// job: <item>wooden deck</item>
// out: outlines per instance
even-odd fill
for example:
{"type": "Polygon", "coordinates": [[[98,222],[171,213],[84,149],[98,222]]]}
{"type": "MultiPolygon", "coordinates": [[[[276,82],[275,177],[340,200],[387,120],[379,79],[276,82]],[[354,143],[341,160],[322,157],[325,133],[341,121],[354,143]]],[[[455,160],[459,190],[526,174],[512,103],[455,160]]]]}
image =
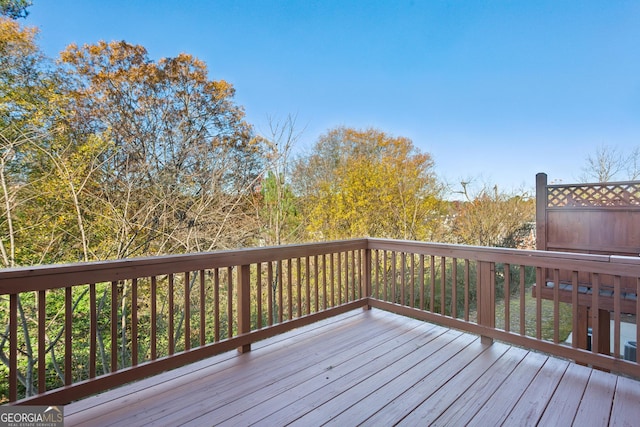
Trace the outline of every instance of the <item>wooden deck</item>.
{"type": "Polygon", "coordinates": [[[254,344],[251,353],[230,352],[65,406],[65,425],[124,425],[203,426],[216,425],[311,426],[324,425],[475,425],[636,425],[640,419],[640,382],[500,343],[482,346],[479,337],[374,309],[369,311],[357,310],[254,344]]]}

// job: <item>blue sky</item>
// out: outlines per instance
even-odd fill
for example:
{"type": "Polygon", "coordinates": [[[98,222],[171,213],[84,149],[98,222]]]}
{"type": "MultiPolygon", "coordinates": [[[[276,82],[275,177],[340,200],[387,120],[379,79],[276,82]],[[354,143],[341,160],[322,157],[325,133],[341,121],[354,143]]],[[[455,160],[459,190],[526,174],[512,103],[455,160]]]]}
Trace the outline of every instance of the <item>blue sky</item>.
{"type": "Polygon", "coordinates": [[[504,191],[534,188],[536,172],[547,172],[550,181],[578,182],[587,156],[602,146],[613,146],[624,152],[640,145],[640,1],[428,1],[408,0],[370,1],[114,0],[35,0],[25,24],[41,27],[40,46],[53,58],[70,43],[94,43],[99,40],[121,40],[145,46],[153,60],[188,52],[207,62],[211,79],[225,79],[236,87],[236,101],[245,108],[247,119],[260,132],[266,132],[269,117],[283,118],[292,113],[303,133],[297,149],[309,149],[321,134],[334,127],[377,128],[393,135],[409,137],[420,150],[433,155],[438,175],[456,188],[461,179],[496,185],[504,191]]]}

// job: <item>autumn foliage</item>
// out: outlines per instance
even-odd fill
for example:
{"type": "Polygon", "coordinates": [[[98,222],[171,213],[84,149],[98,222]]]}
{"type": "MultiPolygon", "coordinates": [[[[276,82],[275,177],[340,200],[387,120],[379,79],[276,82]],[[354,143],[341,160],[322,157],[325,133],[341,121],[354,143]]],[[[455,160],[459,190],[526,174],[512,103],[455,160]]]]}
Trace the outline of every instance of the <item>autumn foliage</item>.
{"type": "Polygon", "coordinates": [[[408,138],[394,137],[374,129],[358,130],[341,127],[332,130],[319,138],[311,155],[300,160],[295,173],[297,185],[307,216],[307,229],[313,239],[334,239],[366,236],[410,239],[433,240],[437,235],[443,216],[442,189],[433,171],[433,162],[429,154],[419,152],[408,138]]]}

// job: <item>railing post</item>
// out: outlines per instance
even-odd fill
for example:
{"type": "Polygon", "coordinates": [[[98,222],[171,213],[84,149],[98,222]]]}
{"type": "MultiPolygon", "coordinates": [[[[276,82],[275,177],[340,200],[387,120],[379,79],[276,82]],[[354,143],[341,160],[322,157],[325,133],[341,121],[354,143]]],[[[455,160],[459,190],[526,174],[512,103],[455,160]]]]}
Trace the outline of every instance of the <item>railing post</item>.
{"type": "MultiPolygon", "coordinates": [[[[362,292],[362,296],[369,299],[372,295],[372,288],[371,284],[372,280],[372,271],[371,264],[372,262],[371,249],[365,247],[364,251],[363,264],[362,292]]],[[[364,308],[366,310],[370,310],[372,305],[367,304],[364,308]]]]}
{"type": "MultiPolygon", "coordinates": [[[[482,261],[478,261],[477,288],[478,320],[478,324],[486,327],[495,328],[495,264],[492,262],[482,261]]],[[[481,340],[482,344],[492,344],[493,340],[491,337],[481,336],[481,340]]]]}
{"type": "MultiPolygon", "coordinates": [[[[238,333],[242,334],[250,332],[251,328],[251,314],[250,291],[250,265],[241,265],[238,270],[237,279],[237,290],[238,294],[237,301],[238,323],[238,333]]],[[[252,349],[250,344],[246,344],[238,347],[238,352],[243,353],[248,352],[252,349]]]]}
{"type": "Polygon", "coordinates": [[[546,224],[547,220],[546,216],[546,212],[548,200],[547,187],[547,175],[544,173],[538,173],[536,176],[536,250],[547,250],[547,239],[546,224]]]}

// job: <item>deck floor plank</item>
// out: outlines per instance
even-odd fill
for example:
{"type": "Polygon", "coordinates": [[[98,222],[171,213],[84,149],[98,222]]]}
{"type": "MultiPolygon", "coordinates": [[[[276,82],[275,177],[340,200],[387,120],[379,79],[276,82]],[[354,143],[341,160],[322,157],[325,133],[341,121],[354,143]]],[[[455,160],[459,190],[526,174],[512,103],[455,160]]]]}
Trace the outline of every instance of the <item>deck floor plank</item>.
{"type": "Polygon", "coordinates": [[[422,396],[425,399],[405,416],[398,424],[407,426],[424,425],[429,425],[435,421],[437,417],[448,409],[453,404],[477,381],[481,378],[484,373],[503,357],[509,348],[507,344],[495,343],[483,352],[461,372],[457,374],[449,381],[428,397],[422,396]]]}
{"type": "Polygon", "coordinates": [[[432,424],[436,426],[466,425],[490,399],[493,394],[512,373],[519,364],[527,355],[528,351],[515,347],[511,347],[498,361],[484,372],[480,378],[467,389],[462,394],[458,400],[451,405],[440,414],[432,415],[435,419],[432,424]]]}
{"type": "MultiPolygon", "coordinates": [[[[254,380],[249,380],[245,388],[249,389],[242,399],[237,399],[215,407],[205,400],[202,402],[206,408],[195,412],[196,416],[191,419],[192,424],[197,425],[205,419],[214,419],[220,424],[233,417],[232,424],[242,423],[238,417],[251,418],[253,413],[264,415],[266,410],[273,410],[277,403],[274,398],[289,394],[297,396],[300,390],[312,389],[318,385],[326,382],[330,376],[342,371],[349,372],[357,370],[359,365],[367,364],[367,356],[375,347],[376,353],[386,348],[391,349],[401,347],[416,337],[403,331],[407,329],[403,324],[387,333],[382,334],[374,328],[358,334],[358,339],[364,340],[363,344],[351,345],[352,341],[345,340],[345,348],[341,351],[336,351],[335,347],[329,347],[333,351],[319,352],[318,355],[321,359],[319,363],[312,363],[308,358],[300,357],[297,364],[278,364],[279,371],[266,372],[258,368],[253,373],[254,380]],[[267,375],[269,379],[268,384],[255,384],[256,380],[267,375]],[[297,374],[291,376],[292,371],[297,374]]],[[[411,324],[409,331],[417,329],[416,333],[428,334],[430,329],[439,330],[438,334],[444,333],[447,329],[425,324],[411,324]]],[[[289,399],[285,399],[282,406],[286,406],[289,399]]]]}
{"type": "Polygon", "coordinates": [[[389,360],[394,360],[408,353],[406,344],[411,343],[415,346],[422,341],[427,342],[433,340],[448,330],[441,327],[429,326],[425,324],[411,330],[412,333],[405,333],[376,347],[375,357],[365,353],[345,361],[343,357],[334,356],[330,361],[330,365],[316,371],[315,375],[296,385],[282,389],[278,394],[271,391],[267,396],[263,395],[260,402],[248,402],[254,404],[247,408],[246,402],[241,402],[243,407],[239,406],[232,417],[222,420],[222,425],[243,425],[248,420],[290,407],[292,399],[298,399],[324,387],[336,389],[344,389],[352,378],[360,378],[363,372],[366,376],[371,372],[388,366],[389,360]]]}
{"type": "Polygon", "coordinates": [[[353,311],[255,343],[249,353],[229,352],[73,403],[65,407],[65,426],[125,425],[129,427],[144,425],[256,425],[260,426],[337,424],[344,425],[479,425],[635,425],[640,417],[640,382],[496,342],[490,346],[482,345],[477,336],[374,309],[353,311]]]}
{"type": "MultiPolygon", "coordinates": [[[[243,369],[240,375],[230,372],[223,384],[234,391],[222,394],[200,393],[206,397],[195,404],[186,402],[180,409],[162,417],[163,422],[184,424],[194,418],[220,420],[237,413],[242,405],[250,404],[252,399],[280,393],[304,380],[307,375],[314,375],[325,370],[329,366],[359,357],[377,345],[381,344],[387,340],[396,339],[399,334],[400,322],[388,321],[378,325],[376,320],[372,319],[373,328],[368,325],[359,325],[336,342],[331,340],[324,340],[324,344],[333,350],[333,353],[315,351],[312,345],[295,352],[282,348],[286,355],[276,354],[270,349],[260,350],[267,352],[264,360],[243,369]]],[[[220,389],[221,383],[214,384],[205,379],[204,389],[209,390],[220,389]]]]}
{"type": "MultiPolygon", "coordinates": [[[[174,381],[164,382],[136,393],[137,401],[126,406],[104,413],[105,425],[119,421],[143,424],[159,420],[165,424],[184,411],[191,413],[195,410],[209,408],[202,401],[222,407],[228,402],[242,397],[250,390],[255,390],[269,381],[268,371],[277,371],[282,366],[293,368],[296,362],[315,364],[320,362],[322,355],[314,354],[313,339],[303,334],[296,352],[289,351],[290,346],[297,338],[297,334],[289,339],[272,341],[270,345],[241,355],[231,352],[234,357],[217,364],[211,365],[196,372],[190,372],[189,367],[180,368],[184,374],[174,381]],[[208,397],[195,402],[191,399],[194,394],[208,397]],[[253,377],[258,379],[259,383],[247,383],[247,379],[253,377]],[[259,376],[251,371],[256,368],[260,368],[259,376]],[[137,415],[131,416],[131,411],[138,409],[137,415]]],[[[331,328],[320,329],[317,335],[313,335],[316,340],[323,340],[327,346],[337,351],[364,343],[378,335],[392,334],[401,324],[401,319],[386,317],[380,319],[379,329],[372,326],[365,316],[361,316],[352,326],[350,316],[344,320],[328,324],[331,328]]],[[[100,424],[101,418],[87,420],[90,425],[100,424]]]]}
{"type": "MultiPolygon", "coordinates": [[[[486,402],[468,423],[469,425],[486,426],[502,425],[511,410],[518,402],[525,390],[526,390],[546,361],[547,357],[537,353],[529,352],[512,373],[494,392],[486,402]]],[[[491,393],[493,390],[485,390],[485,393],[491,393]]]]}
{"type": "MultiPolygon", "coordinates": [[[[404,357],[394,360],[388,360],[381,369],[371,372],[366,375],[352,376],[342,381],[336,381],[303,397],[296,400],[292,405],[261,420],[266,425],[283,425],[293,423],[312,425],[318,425],[331,419],[332,416],[341,412],[351,405],[353,401],[358,401],[379,387],[394,380],[416,364],[423,363],[428,359],[436,366],[440,365],[449,353],[437,351],[460,338],[461,342],[458,346],[465,346],[477,338],[450,331],[430,341],[428,346],[420,347],[422,351],[413,351],[404,357]]],[[[414,350],[419,347],[412,345],[414,350]]],[[[424,368],[430,370],[429,365],[424,368]]]]}
{"type": "MultiPolygon", "coordinates": [[[[169,382],[184,379],[184,370],[180,369],[174,369],[147,379],[141,380],[123,387],[105,392],[98,395],[89,397],[74,403],[65,408],[65,416],[78,413],[102,404],[111,399],[120,399],[129,394],[134,395],[140,391],[163,382],[169,382]]],[[[321,330],[327,326],[337,324],[345,320],[352,319],[356,323],[367,320],[360,317],[358,312],[349,312],[319,321],[309,326],[308,330],[297,329],[274,337],[269,340],[262,341],[252,344],[253,350],[277,343],[285,343],[300,342],[301,337],[315,330],[321,330]]],[[[189,365],[188,373],[197,373],[200,369],[204,369],[222,362],[233,360],[238,356],[235,352],[226,352],[198,362],[189,365]]]]}
{"type": "Polygon", "coordinates": [[[624,377],[618,377],[610,422],[610,425],[622,426],[626,425],[631,426],[628,420],[635,420],[636,426],[640,421],[640,382],[624,377]]]}
{"type": "Polygon", "coordinates": [[[562,377],[556,390],[550,400],[540,421],[540,425],[563,425],[567,426],[572,425],[590,376],[591,369],[581,365],[571,363],[562,377]]]}
{"type": "Polygon", "coordinates": [[[580,405],[574,421],[574,425],[591,425],[595,426],[608,425],[612,407],[615,388],[618,377],[598,370],[592,370],[589,380],[580,405]]]}
{"type": "Polygon", "coordinates": [[[570,362],[549,357],[529,386],[511,411],[506,420],[506,425],[536,425],[544,412],[549,401],[557,388],[559,383],[570,362]]]}
{"type": "Polygon", "coordinates": [[[342,414],[331,424],[336,425],[345,422],[352,417],[359,422],[361,421],[371,425],[394,425],[407,416],[407,414],[413,411],[428,397],[437,391],[486,351],[490,346],[481,344],[480,340],[476,340],[462,350],[449,355],[447,361],[426,375],[421,369],[415,370],[407,374],[414,376],[417,380],[414,385],[402,390],[400,394],[392,394],[387,392],[386,388],[382,388],[373,393],[342,414]],[[372,416],[365,406],[371,406],[374,401],[384,404],[372,416]]]}
{"type": "MultiPolygon", "coordinates": [[[[236,371],[252,361],[259,363],[262,357],[276,358],[281,354],[291,353],[284,350],[292,344],[310,343],[316,330],[318,339],[326,338],[331,345],[358,334],[349,326],[349,322],[353,321],[356,327],[362,323],[367,323],[366,318],[355,313],[324,320],[317,328],[313,328],[305,334],[300,330],[295,330],[253,345],[254,351],[246,353],[246,357],[241,357],[234,351],[226,353],[128,385],[69,405],[65,409],[65,422],[71,422],[75,425],[81,425],[85,422],[89,425],[107,425],[126,420],[132,422],[144,417],[143,413],[132,417],[132,409],[139,405],[151,411],[155,406],[166,407],[166,402],[177,402],[180,390],[192,390],[196,381],[208,382],[214,379],[231,377],[231,382],[238,382],[230,373],[236,371]],[[335,332],[347,334],[342,337],[336,336],[335,332]],[[265,347],[274,351],[260,352],[265,347]],[[95,413],[101,413],[102,417],[96,417],[95,413]]],[[[180,397],[188,399],[191,394],[187,392],[180,397]]],[[[302,345],[299,351],[303,352],[309,345],[302,345]]],[[[216,384],[222,387],[222,381],[216,384]]]]}

